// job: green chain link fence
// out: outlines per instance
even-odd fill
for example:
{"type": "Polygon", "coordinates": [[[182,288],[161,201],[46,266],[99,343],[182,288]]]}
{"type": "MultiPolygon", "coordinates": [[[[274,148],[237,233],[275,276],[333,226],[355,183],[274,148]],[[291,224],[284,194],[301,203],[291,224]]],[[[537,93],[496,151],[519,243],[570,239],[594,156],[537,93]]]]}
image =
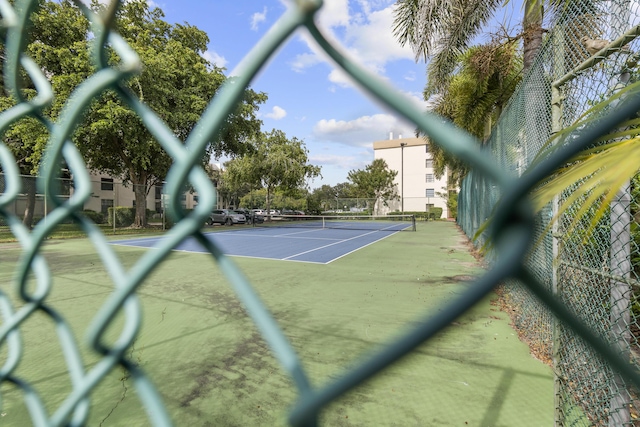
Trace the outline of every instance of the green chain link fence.
{"type": "MultiPolygon", "coordinates": [[[[4,76],[7,88],[16,96],[16,105],[0,114],[0,133],[21,117],[35,117],[48,128],[50,136],[37,187],[52,205],[46,219],[29,232],[11,208],[20,197],[23,183],[9,149],[0,143],[0,164],[5,177],[0,213],[18,240],[23,254],[13,282],[22,301],[17,306],[3,289],[0,293],[0,341],[5,350],[0,371],[0,380],[19,388],[35,425],[83,425],[87,420],[91,394],[108,372],[123,368],[132,381],[153,425],[171,425],[161,397],[144,371],[128,356],[140,330],[141,306],[136,290],[182,240],[192,235],[210,252],[296,389],[297,399],[289,414],[290,425],[317,425],[319,414],[326,405],[394,363],[431,338],[502,283],[508,283],[508,298],[517,308],[517,326],[526,328],[528,341],[540,347],[540,353],[554,359],[558,386],[558,422],[568,424],[574,408],[589,415],[588,425],[609,422],[619,426],[637,414],[635,400],[640,376],[629,358],[635,354],[637,325],[631,309],[617,309],[620,294],[627,298],[631,289],[636,289],[637,277],[629,268],[617,271],[637,250],[628,233],[612,235],[621,219],[625,230],[638,228],[628,213],[636,208],[638,200],[621,197],[623,209],[611,207],[613,223],[603,225],[613,244],[596,239],[587,248],[573,249],[569,245],[582,243],[563,234],[563,222],[534,247],[552,213],[551,207],[536,219],[527,194],[540,181],[575,154],[640,109],[640,96],[627,96],[605,117],[565,141],[567,146],[534,167],[526,168],[552,132],[570,123],[591,102],[612,94],[611,80],[619,79],[613,55],[558,84],[564,98],[553,98],[553,83],[587,57],[574,38],[583,32],[579,17],[585,12],[572,7],[556,22],[551,40],[504,115],[487,150],[482,150],[469,135],[433,116],[414,109],[401,94],[344,57],[317,29],[312,18],[321,5],[320,0],[297,0],[247,56],[237,75],[217,94],[186,141],[182,144],[147,106],[124,89],[123,82],[141,69],[138,57],[110,27],[115,9],[105,16],[96,16],[80,1],[74,2],[92,23],[94,64],[97,71],[77,88],[59,119],[53,124],[41,114],[54,96],[45,75],[25,53],[28,15],[38,6],[36,0],[0,1],[0,11],[5,38],[4,76]],[[479,228],[495,206],[493,226],[481,237],[493,241],[492,268],[438,314],[428,316],[359,365],[321,387],[313,387],[294,350],[240,269],[199,231],[217,198],[205,172],[198,166],[207,143],[217,135],[254,76],[295,30],[305,28],[330,58],[361,84],[365,91],[421,128],[430,138],[469,164],[473,169],[460,194],[460,222],[470,234],[479,228]],[[97,225],[81,212],[92,193],[91,180],[81,156],[69,137],[89,102],[107,89],[113,90],[132,108],[174,161],[165,185],[169,212],[177,221],[156,250],[147,252],[132,268],[125,271],[97,225]],[[89,345],[100,357],[96,365],[83,366],[79,346],[63,314],[55,311],[46,301],[53,285],[46,261],[40,253],[44,240],[58,224],[73,219],[85,231],[112,277],[113,291],[88,328],[89,345]],[[20,328],[31,316],[43,316],[54,323],[69,372],[71,392],[50,414],[34,387],[16,373],[23,354],[20,328]],[[64,196],[55,191],[63,157],[73,177],[73,191],[64,196]],[[198,204],[191,212],[183,209],[180,196],[187,184],[199,194],[198,204]],[[37,96],[29,100],[21,95],[20,69],[26,71],[37,89],[37,96]],[[105,332],[121,316],[122,329],[113,344],[106,345],[105,332]],[[104,61],[107,45],[117,53],[122,62],[112,68],[104,61]],[[552,123],[551,106],[562,103],[562,119],[552,123]],[[566,244],[556,254],[559,239],[566,244]],[[624,248],[620,253],[609,249],[620,246],[624,248]],[[515,181],[512,176],[528,171],[515,181]],[[610,346],[612,340],[624,346],[610,346]]],[[[597,14],[621,19],[620,25],[610,25],[612,39],[633,28],[631,15],[615,14],[604,7],[597,14]]],[[[631,3],[621,3],[622,10],[629,10],[631,3]]]]}
{"type": "MultiPolygon", "coordinates": [[[[486,147],[501,169],[525,178],[542,146],[552,135],[573,124],[590,108],[638,80],[637,52],[640,47],[634,39],[639,34],[640,12],[636,3],[625,1],[600,2],[572,1],[554,20],[547,40],[533,67],[525,77],[504,111],[486,147]],[[611,40],[610,48],[593,55],[585,49],[586,38],[611,40]]],[[[590,201],[588,193],[577,198],[556,222],[551,221],[558,211],[558,205],[569,199],[579,187],[578,182],[540,212],[534,226],[534,238],[537,243],[522,261],[539,284],[575,315],[634,371],[639,368],[640,307],[638,300],[640,289],[638,262],[640,254],[638,175],[618,192],[601,219],[595,216],[599,206],[595,203],[573,228],[574,219],[590,201]]],[[[511,313],[520,335],[539,358],[552,365],[556,378],[556,424],[569,426],[618,425],[639,425],[640,403],[637,384],[620,375],[603,354],[586,342],[571,322],[556,322],[549,306],[532,295],[530,285],[517,280],[506,280],[502,290],[503,302],[511,313]]],[[[467,177],[462,186],[459,201],[459,222],[469,236],[474,236],[490,216],[504,191],[477,169],[467,177]]],[[[498,249],[489,255],[497,263],[502,254],[498,249]]],[[[481,232],[477,244],[484,244],[489,236],[481,232]]],[[[595,141],[596,135],[586,132],[586,138],[595,141]]]]}

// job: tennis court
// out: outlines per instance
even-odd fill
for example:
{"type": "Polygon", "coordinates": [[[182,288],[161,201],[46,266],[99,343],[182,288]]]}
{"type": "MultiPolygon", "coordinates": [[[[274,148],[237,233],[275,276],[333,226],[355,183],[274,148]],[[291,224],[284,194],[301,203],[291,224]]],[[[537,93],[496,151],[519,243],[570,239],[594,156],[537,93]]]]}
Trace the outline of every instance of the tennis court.
{"type": "MultiPolygon", "coordinates": [[[[397,215],[380,218],[372,216],[349,218],[338,218],[326,216],[279,216],[272,221],[253,227],[225,227],[223,231],[213,231],[206,234],[225,254],[233,256],[327,264],[374,243],[400,232],[415,229],[415,220],[412,216],[397,215]]],[[[110,243],[117,245],[151,248],[163,241],[161,236],[114,241],[110,243]]],[[[176,251],[209,253],[191,236],[175,248],[176,251]]]]}
{"type": "MultiPolygon", "coordinates": [[[[292,262],[240,257],[233,259],[251,281],[301,359],[315,388],[337,379],[359,361],[429,314],[437,313],[471,286],[471,278],[484,272],[465,247],[466,238],[449,222],[420,223],[416,232],[387,233],[388,237],[329,264],[292,262]]],[[[286,425],[286,413],[297,397],[289,376],[282,370],[214,260],[201,254],[176,250],[151,273],[136,293],[142,306],[142,326],[128,356],[152,378],[176,426],[261,426],[286,425]]],[[[477,304],[440,334],[391,367],[323,409],[321,426],[547,426],[553,424],[553,375],[548,366],[533,358],[510,326],[508,316],[494,305],[495,295],[477,304]]],[[[77,338],[87,376],[99,366],[100,357],[85,342],[86,330],[116,286],[88,238],[46,242],[41,252],[50,268],[54,285],[47,301],[50,308],[65,315],[77,338]]],[[[33,384],[49,408],[56,408],[70,394],[69,374],[53,324],[46,316],[37,316],[20,328],[24,361],[14,374],[33,384]]],[[[149,426],[141,400],[134,390],[133,379],[116,368],[102,380],[91,395],[88,426],[149,426]]],[[[5,382],[2,386],[3,410],[0,425],[11,427],[31,424],[21,391],[5,382]]],[[[20,258],[20,247],[0,244],[0,277],[8,280],[20,258]]],[[[133,271],[149,249],[124,245],[111,246],[128,271],[133,271]]],[[[292,229],[255,230],[233,226],[232,231],[214,234],[296,232],[292,229]]],[[[115,341],[126,321],[119,316],[107,338],[115,341]]]]}

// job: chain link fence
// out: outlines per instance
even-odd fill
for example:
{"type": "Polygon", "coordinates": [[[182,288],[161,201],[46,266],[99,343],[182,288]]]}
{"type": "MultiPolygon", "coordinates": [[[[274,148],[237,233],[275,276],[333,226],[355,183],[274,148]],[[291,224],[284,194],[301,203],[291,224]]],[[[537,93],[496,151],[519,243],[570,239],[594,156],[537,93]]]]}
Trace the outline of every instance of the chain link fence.
{"type": "MultiPolygon", "coordinates": [[[[427,342],[489,294],[501,283],[522,335],[544,359],[551,359],[557,375],[557,422],[563,425],[633,425],[638,414],[636,399],[640,378],[635,361],[637,346],[636,298],[637,218],[636,179],[632,182],[591,236],[583,236],[566,228],[573,212],[568,211],[550,233],[546,227],[556,208],[548,207],[534,220],[528,196],[530,189],[571,157],[571,151],[560,153],[531,168],[532,160],[550,135],[571,123],[592,103],[610,96],[617,86],[633,80],[624,59],[613,50],[596,62],[585,50],[580,38],[605,36],[631,51],[638,50],[635,3],[573,2],[555,22],[547,46],[511,102],[486,149],[481,151],[475,140],[452,125],[417,109],[401,94],[341,54],[316,28],[313,16],[321,6],[321,1],[297,0],[239,65],[233,81],[218,92],[187,139],[181,142],[155,113],[123,85],[142,68],[139,58],[111,27],[116,8],[108,8],[103,16],[94,15],[80,0],[74,2],[92,24],[95,73],[77,88],[55,124],[42,113],[54,96],[47,78],[23,50],[28,37],[26,22],[38,3],[32,0],[0,1],[5,50],[3,71],[8,92],[16,94],[16,105],[0,114],[0,128],[3,132],[15,121],[28,116],[39,121],[51,131],[35,188],[52,204],[42,208],[48,219],[29,230],[22,224],[20,200],[26,193],[13,155],[3,141],[0,145],[0,162],[5,179],[0,197],[0,213],[23,251],[13,279],[19,304],[0,291],[0,341],[3,347],[0,381],[17,387],[35,425],[85,425],[94,391],[108,374],[121,370],[131,381],[152,425],[172,425],[161,396],[132,355],[142,319],[138,289],[179,243],[191,235],[217,264],[290,381],[295,399],[287,415],[289,424],[317,426],[322,409],[427,342]],[[434,314],[428,314],[359,363],[321,386],[314,386],[289,340],[242,272],[200,229],[216,202],[215,188],[200,164],[206,145],[221,131],[247,86],[269,59],[298,28],[308,32],[322,50],[376,100],[411,121],[434,141],[469,164],[473,171],[460,192],[459,221],[469,234],[475,233],[493,211],[494,225],[479,241],[493,241],[492,268],[434,314]],[[125,269],[95,223],[83,212],[93,197],[93,185],[83,159],[70,139],[73,126],[86,106],[107,89],[115,92],[135,113],[174,160],[163,190],[166,208],[179,223],[131,269],[125,269]],[[47,299],[54,284],[41,251],[43,242],[55,227],[72,219],[85,231],[109,271],[113,286],[86,331],[88,349],[95,358],[93,364],[84,364],[78,342],[63,313],[58,313],[47,299]],[[54,325],[68,371],[68,393],[53,407],[46,407],[36,389],[16,370],[22,359],[21,328],[35,316],[54,325]],[[62,159],[74,180],[67,194],[58,191],[62,159]],[[184,209],[181,198],[185,188],[193,188],[200,198],[193,210],[184,209]],[[23,83],[29,79],[37,89],[37,96],[28,100],[22,96],[23,83]],[[108,65],[102,60],[114,52],[121,62],[108,65]],[[19,78],[21,68],[30,78],[19,78]],[[38,283],[34,290],[28,277],[38,283]]],[[[591,132],[566,142],[575,151],[588,146],[640,109],[640,96],[627,97],[591,132]]]]}
{"type": "Polygon", "coordinates": [[[323,211],[328,213],[335,212],[342,213],[346,212],[359,213],[366,213],[373,214],[375,213],[376,199],[370,198],[336,198],[334,199],[326,199],[321,201],[321,207],[323,211]]]}
{"type": "MultiPolygon", "coordinates": [[[[130,227],[133,223],[136,204],[134,186],[109,177],[103,177],[93,176],[89,182],[91,189],[90,197],[84,200],[81,211],[96,224],[105,228],[122,229],[130,227]]],[[[24,218],[31,216],[28,226],[32,226],[45,219],[56,207],[47,200],[46,193],[53,194],[61,200],[69,200],[75,192],[74,180],[70,178],[56,178],[53,188],[40,191],[37,185],[38,177],[27,175],[19,175],[22,191],[5,206],[6,212],[17,218],[27,225],[24,218]]],[[[163,185],[145,186],[144,192],[146,196],[145,200],[146,220],[148,225],[164,229],[170,228],[171,223],[165,212],[169,203],[169,195],[163,192],[163,185]]],[[[191,191],[185,191],[178,195],[181,208],[187,211],[193,210],[198,203],[198,195],[191,191]]],[[[8,178],[4,173],[0,173],[0,197],[4,194],[8,178]]],[[[0,226],[7,226],[3,218],[0,218],[0,226]]],[[[73,218],[68,218],[68,222],[72,222],[73,218]]]]}
{"type": "MultiPolygon", "coordinates": [[[[537,155],[552,135],[576,123],[587,110],[637,80],[640,75],[637,64],[640,44],[637,40],[640,11],[637,3],[625,1],[598,2],[575,1],[567,3],[566,9],[556,17],[550,28],[549,36],[533,67],[525,77],[504,111],[486,147],[501,168],[517,176],[525,175],[537,155]],[[607,40],[599,49],[587,49],[594,40],[607,40]]],[[[640,335],[639,273],[640,249],[639,180],[637,176],[618,192],[602,217],[598,217],[599,202],[593,203],[588,194],[580,194],[580,182],[568,189],[538,214],[535,224],[535,244],[526,259],[526,265],[541,284],[636,370],[640,367],[638,339],[640,335]],[[554,223],[559,205],[566,202],[571,204],[554,223]]],[[[518,280],[506,280],[501,290],[503,306],[510,313],[521,338],[528,343],[533,354],[553,367],[556,377],[556,423],[563,426],[640,425],[640,402],[637,388],[631,385],[565,322],[557,321],[545,305],[518,280]]],[[[478,245],[484,245],[489,237],[486,232],[478,233],[503,194],[494,181],[474,171],[464,180],[459,197],[458,222],[470,237],[477,236],[478,245]]],[[[501,255],[490,249],[486,257],[494,263],[501,255]]]]}

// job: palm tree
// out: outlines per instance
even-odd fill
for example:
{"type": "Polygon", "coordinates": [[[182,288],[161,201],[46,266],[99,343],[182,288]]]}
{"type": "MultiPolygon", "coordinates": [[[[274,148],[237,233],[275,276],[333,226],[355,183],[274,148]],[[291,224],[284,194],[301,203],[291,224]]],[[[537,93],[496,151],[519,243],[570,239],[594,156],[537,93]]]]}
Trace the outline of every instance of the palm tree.
{"type": "MultiPolygon", "coordinates": [[[[470,43],[483,29],[496,10],[505,4],[503,0],[398,0],[396,4],[393,30],[401,45],[410,44],[415,54],[416,61],[430,59],[428,67],[428,81],[425,93],[425,97],[441,92],[447,85],[456,65],[459,56],[468,48],[470,43]]],[[[541,46],[544,30],[542,26],[543,18],[543,0],[525,0],[522,30],[518,38],[523,38],[524,72],[529,69],[541,46]]],[[[556,6],[563,2],[560,0],[547,0],[550,5],[556,6]]]]}

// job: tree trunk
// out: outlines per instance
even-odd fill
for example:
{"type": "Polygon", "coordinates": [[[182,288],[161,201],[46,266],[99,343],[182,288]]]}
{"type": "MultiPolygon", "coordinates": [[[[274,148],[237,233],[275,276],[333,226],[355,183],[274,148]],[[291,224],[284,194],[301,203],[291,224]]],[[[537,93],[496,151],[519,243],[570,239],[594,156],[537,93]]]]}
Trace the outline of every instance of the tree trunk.
{"type": "Polygon", "coordinates": [[[23,225],[29,229],[31,229],[33,225],[33,221],[36,203],[36,177],[23,177],[23,186],[25,191],[26,199],[26,204],[23,219],[23,225]]]}
{"type": "Polygon", "coordinates": [[[543,15],[543,6],[540,0],[526,0],[525,5],[525,12],[523,20],[523,27],[524,31],[523,42],[523,53],[524,57],[523,62],[523,72],[525,75],[533,63],[533,62],[541,47],[542,43],[543,27],[542,29],[543,15]]]}
{"type": "Polygon", "coordinates": [[[134,227],[139,228],[143,228],[147,226],[146,209],[147,188],[145,184],[141,184],[133,183],[135,198],[135,210],[134,227]]]}

